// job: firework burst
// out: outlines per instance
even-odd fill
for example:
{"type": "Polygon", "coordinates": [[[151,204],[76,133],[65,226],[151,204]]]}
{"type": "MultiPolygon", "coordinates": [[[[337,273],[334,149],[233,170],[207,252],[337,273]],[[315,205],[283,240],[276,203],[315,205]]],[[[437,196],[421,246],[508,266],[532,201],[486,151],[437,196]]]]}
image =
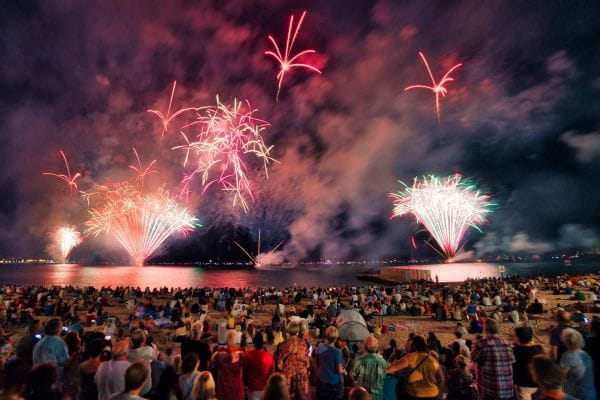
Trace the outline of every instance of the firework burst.
{"type": "Polygon", "coordinates": [[[72,249],[81,243],[82,239],[79,230],[78,232],[74,226],[63,226],[48,234],[52,242],[50,247],[53,252],[57,252],[60,258],[60,263],[65,263],[72,249]]]}
{"type": "Polygon", "coordinates": [[[303,50],[291,56],[293,46],[301,27],[306,11],[304,11],[299,19],[295,29],[294,28],[294,15],[291,15],[290,18],[284,52],[282,54],[281,50],[273,36],[269,35],[268,38],[272,43],[274,51],[266,51],[265,54],[274,58],[279,64],[280,69],[276,77],[278,81],[278,87],[276,96],[276,100],[278,100],[279,95],[285,75],[289,71],[295,68],[302,68],[321,74],[321,71],[316,67],[310,64],[297,62],[299,58],[305,55],[316,53],[316,50],[312,49],[303,50]]]}
{"type": "Polygon", "coordinates": [[[59,152],[65,164],[67,174],[61,174],[48,172],[44,172],[41,174],[48,176],[53,176],[58,178],[64,181],[68,186],[71,192],[78,189],[78,184],[77,186],[76,180],[82,175],[78,172],[73,175],[71,175],[70,167],[65,154],[61,149],[59,152]]]}
{"type": "Polygon", "coordinates": [[[157,173],[159,171],[151,169],[156,162],[156,160],[152,160],[148,165],[148,166],[144,168],[141,163],[141,161],[137,151],[135,147],[131,147],[134,153],[137,161],[138,166],[130,165],[129,168],[134,170],[137,174],[135,178],[135,181],[143,186],[144,180],[146,176],[152,173],[157,173]]]}
{"type": "Polygon", "coordinates": [[[470,225],[479,231],[490,209],[491,205],[489,196],[483,195],[472,185],[465,182],[460,175],[456,174],[443,179],[431,175],[419,180],[415,178],[412,188],[406,185],[404,190],[396,194],[389,194],[395,204],[391,218],[398,217],[408,214],[413,214],[418,222],[423,224],[438,244],[447,259],[454,257],[460,248],[463,237],[470,225]]]}
{"type": "Polygon", "coordinates": [[[186,235],[198,226],[196,218],[190,214],[186,208],[180,206],[166,191],[162,190],[149,194],[143,194],[130,184],[122,182],[117,184],[110,183],[97,187],[92,196],[97,202],[96,207],[90,210],[90,219],[84,224],[88,227],[84,233],[96,236],[103,232],[113,237],[129,255],[132,262],[136,265],[142,265],[145,260],[155,253],[162,243],[174,234],[186,235]]]}
{"type": "Polygon", "coordinates": [[[175,80],[173,83],[172,90],[166,114],[163,114],[161,111],[148,109],[147,112],[154,114],[159,118],[163,126],[163,131],[162,129],[161,138],[167,132],[170,122],[177,117],[182,114],[186,112],[195,110],[195,108],[191,107],[184,108],[180,109],[172,114],[170,114],[172,105],[173,99],[175,92],[177,82],[175,80]]]}
{"type": "Polygon", "coordinates": [[[235,99],[232,106],[221,103],[217,95],[216,106],[198,108],[198,119],[186,127],[197,130],[195,138],[190,140],[186,134],[182,133],[186,144],[172,148],[185,150],[185,156],[183,162],[185,168],[193,157],[192,170],[186,173],[182,181],[182,195],[188,194],[190,190],[190,185],[194,177],[200,176],[204,192],[213,184],[221,185],[222,190],[234,192],[233,205],[239,204],[247,212],[249,208],[249,201],[254,201],[250,183],[246,175],[249,168],[244,159],[249,155],[259,159],[262,164],[268,178],[267,166],[270,161],[275,161],[270,155],[273,146],[267,146],[260,133],[269,125],[266,121],[253,117],[256,110],[252,109],[248,101],[242,102],[235,99]]]}
{"type": "Polygon", "coordinates": [[[461,66],[462,64],[457,64],[447,71],[443,76],[441,80],[437,84],[436,82],[424,54],[422,52],[418,52],[426,68],[430,78],[432,82],[432,86],[420,85],[413,85],[409,86],[404,89],[405,91],[413,89],[424,89],[431,90],[435,95],[435,104],[438,121],[438,124],[440,121],[440,96],[445,97],[447,93],[446,85],[455,79],[449,76],[452,72],[461,66]]]}

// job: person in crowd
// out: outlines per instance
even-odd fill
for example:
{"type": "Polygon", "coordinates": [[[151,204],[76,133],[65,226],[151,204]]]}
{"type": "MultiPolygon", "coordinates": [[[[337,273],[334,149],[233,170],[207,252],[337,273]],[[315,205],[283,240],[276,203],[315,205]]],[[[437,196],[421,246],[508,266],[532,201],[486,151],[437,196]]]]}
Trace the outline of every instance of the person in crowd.
{"type": "Polygon", "coordinates": [[[150,363],[154,358],[155,351],[153,347],[146,344],[146,336],[141,329],[135,329],[131,334],[131,348],[128,353],[128,360],[131,364],[139,360],[144,360],[150,363]]]}
{"type": "Polygon", "coordinates": [[[194,383],[196,379],[199,374],[198,368],[200,364],[198,354],[194,352],[191,352],[186,355],[183,360],[182,369],[182,373],[179,379],[179,385],[181,392],[183,395],[183,400],[192,400],[193,394],[192,392],[194,383]]]}
{"type": "Polygon", "coordinates": [[[560,309],[555,312],[554,318],[558,325],[550,330],[550,356],[557,362],[559,362],[563,353],[567,350],[561,339],[562,331],[567,328],[571,326],[571,317],[569,313],[564,310],[560,309]]]}
{"type": "Polygon", "coordinates": [[[529,365],[535,355],[543,353],[543,348],[533,341],[533,331],[531,327],[523,326],[515,329],[515,334],[517,341],[513,346],[513,351],[515,359],[513,366],[513,381],[515,388],[517,400],[531,400],[533,394],[538,390],[537,386],[533,380],[530,372],[529,365]]]}
{"type": "Polygon", "coordinates": [[[254,335],[253,343],[254,349],[246,352],[244,359],[244,369],[248,383],[248,387],[247,396],[248,400],[258,400],[262,399],[264,388],[268,379],[274,368],[274,359],[272,354],[265,349],[264,344],[264,334],[259,331],[254,335]]]}
{"type": "Polygon", "coordinates": [[[227,331],[225,339],[226,347],[221,347],[213,354],[211,362],[215,367],[217,374],[217,396],[219,400],[244,400],[243,370],[244,360],[244,354],[243,349],[236,345],[237,333],[232,329],[227,331]]]}
{"type": "Polygon", "coordinates": [[[62,330],[62,321],[58,318],[53,318],[46,323],[45,332],[45,336],[35,344],[33,351],[32,360],[34,366],[44,363],[50,363],[55,366],[60,377],[62,377],[64,369],[63,367],[69,362],[69,356],[67,344],[59,336],[62,330]]]}
{"type": "Polygon", "coordinates": [[[32,319],[29,324],[27,332],[19,341],[16,348],[16,356],[26,361],[27,365],[31,366],[33,363],[33,350],[38,341],[41,339],[43,331],[43,327],[42,323],[40,319],[32,319]]]}
{"type": "Polygon", "coordinates": [[[539,354],[534,356],[530,366],[532,378],[539,387],[539,389],[536,393],[536,400],[577,400],[577,399],[563,391],[561,386],[563,381],[564,374],[560,367],[556,364],[552,358],[543,354],[539,354]]]}
{"type": "Polygon", "coordinates": [[[0,399],[5,400],[18,400],[22,399],[22,395],[25,387],[26,379],[30,365],[25,359],[17,357],[17,358],[10,360],[5,364],[2,379],[2,387],[0,391],[0,399]]]}
{"type": "Polygon", "coordinates": [[[387,360],[389,360],[397,349],[397,344],[396,340],[392,338],[389,343],[389,347],[386,349],[382,351],[382,356],[387,360]]]}
{"type": "Polygon", "coordinates": [[[592,358],[594,366],[594,372],[595,390],[598,395],[600,392],[600,318],[596,317],[592,321],[590,328],[591,334],[586,340],[586,345],[584,349],[592,358]]]}
{"type": "Polygon", "coordinates": [[[355,386],[350,390],[348,399],[351,400],[372,400],[372,398],[369,392],[363,387],[359,386],[355,386]]]}
{"type": "Polygon", "coordinates": [[[288,390],[288,386],[285,375],[278,373],[273,373],[269,378],[265,387],[264,393],[263,400],[292,400],[288,390]]]}
{"type": "Polygon", "coordinates": [[[98,391],[97,386],[94,380],[97,371],[101,363],[100,359],[105,346],[104,340],[98,338],[91,341],[86,347],[86,351],[89,358],[80,364],[77,372],[78,382],[78,391],[77,400],[94,400],[98,398],[98,391]]]}
{"type": "Polygon", "coordinates": [[[124,388],[123,392],[117,393],[112,395],[108,400],[145,400],[140,396],[149,379],[150,373],[148,362],[144,360],[140,360],[133,363],[126,369],[124,377],[124,388]]]}
{"type": "Polygon", "coordinates": [[[467,360],[464,356],[460,355],[454,359],[454,364],[455,368],[451,372],[447,382],[448,394],[445,400],[477,400],[475,389],[473,387],[474,378],[472,373],[468,368],[468,364],[467,360]]]}
{"type": "Polygon", "coordinates": [[[438,361],[429,354],[429,350],[423,337],[416,335],[412,341],[412,351],[400,360],[389,366],[387,370],[388,373],[394,373],[401,370],[407,370],[407,376],[406,394],[412,398],[421,399],[437,399],[441,394],[441,390],[444,386],[444,375],[438,361]]]}
{"type": "Polygon", "coordinates": [[[308,352],[308,346],[306,341],[299,337],[300,325],[297,321],[293,321],[288,324],[287,330],[288,338],[278,346],[277,355],[277,368],[286,378],[289,394],[292,400],[301,400],[308,399],[310,395],[309,375],[310,359],[308,352]]]}
{"type": "Polygon", "coordinates": [[[498,334],[498,328],[495,321],[489,320],[486,324],[486,336],[480,340],[474,345],[472,353],[472,361],[476,363],[477,368],[476,383],[477,381],[478,395],[480,400],[505,400],[512,399],[514,395],[513,374],[513,368],[512,366],[515,361],[513,350],[509,343],[498,334]]]}
{"type": "Polygon", "coordinates": [[[38,364],[27,375],[24,393],[25,400],[62,400],[63,396],[58,387],[58,375],[56,365],[50,362],[38,364]]]}
{"type": "Polygon", "coordinates": [[[200,362],[200,370],[204,371],[209,369],[210,365],[211,352],[210,351],[209,345],[205,340],[201,340],[203,331],[202,327],[203,325],[201,321],[198,321],[192,325],[190,337],[184,338],[181,343],[181,355],[184,359],[189,353],[193,352],[198,355],[200,362]]]}
{"type": "Polygon", "coordinates": [[[378,347],[378,340],[373,336],[369,335],[364,340],[364,349],[365,353],[356,359],[352,371],[352,375],[356,384],[363,387],[369,391],[374,400],[382,400],[384,380],[386,373],[387,363],[383,357],[377,353],[378,347]]]}
{"type": "Polygon", "coordinates": [[[344,365],[342,351],[335,347],[339,334],[338,329],[334,326],[330,326],[325,330],[326,343],[320,343],[316,349],[316,357],[318,369],[317,376],[317,387],[316,392],[317,396],[317,400],[341,400],[344,394],[343,387],[343,376],[347,375],[344,365]]]}
{"type": "Polygon", "coordinates": [[[559,365],[566,371],[566,378],[564,387],[564,391],[568,394],[581,400],[596,400],[596,393],[594,381],[594,368],[593,361],[589,354],[582,350],[585,345],[584,337],[577,330],[570,328],[565,328],[561,334],[561,340],[567,350],[562,354],[559,365]]]}
{"type": "Polygon", "coordinates": [[[212,375],[209,371],[202,371],[198,376],[194,384],[193,389],[193,400],[217,400],[216,391],[216,385],[212,375]]]}
{"type": "Polygon", "coordinates": [[[158,382],[152,393],[151,400],[182,400],[183,396],[181,392],[180,387],[178,381],[178,376],[175,369],[171,364],[165,367],[158,379],[158,382]]]}
{"type": "MultiPolygon", "coordinates": [[[[129,348],[129,344],[126,340],[115,343],[112,349],[112,359],[101,363],[96,372],[94,380],[97,386],[99,400],[105,400],[114,394],[123,392],[125,389],[125,381],[124,377],[127,369],[131,364],[127,359],[129,348]]],[[[151,388],[151,379],[147,378],[142,394],[149,392],[151,388]]]]}

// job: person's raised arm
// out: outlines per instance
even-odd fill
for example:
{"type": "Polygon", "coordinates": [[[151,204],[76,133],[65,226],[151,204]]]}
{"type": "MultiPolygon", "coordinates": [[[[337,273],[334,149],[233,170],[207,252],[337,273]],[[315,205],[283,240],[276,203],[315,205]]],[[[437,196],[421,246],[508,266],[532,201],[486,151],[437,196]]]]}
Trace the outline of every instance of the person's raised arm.
{"type": "Polygon", "coordinates": [[[409,364],[409,354],[408,354],[396,362],[395,362],[388,365],[386,373],[391,374],[403,369],[408,368],[409,364]]]}

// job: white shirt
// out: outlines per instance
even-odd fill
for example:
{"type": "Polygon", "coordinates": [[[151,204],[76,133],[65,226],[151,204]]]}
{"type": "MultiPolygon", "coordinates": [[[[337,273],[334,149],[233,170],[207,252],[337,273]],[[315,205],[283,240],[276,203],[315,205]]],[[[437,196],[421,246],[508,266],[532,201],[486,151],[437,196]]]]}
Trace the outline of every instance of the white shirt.
{"type": "Polygon", "coordinates": [[[93,381],[96,383],[98,390],[98,400],[106,400],[112,395],[124,391],[125,385],[125,381],[124,379],[127,368],[131,365],[129,361],[123,360],[115,361],[114,359],[106,362],[102,362],[98,368],[93,381]]]}

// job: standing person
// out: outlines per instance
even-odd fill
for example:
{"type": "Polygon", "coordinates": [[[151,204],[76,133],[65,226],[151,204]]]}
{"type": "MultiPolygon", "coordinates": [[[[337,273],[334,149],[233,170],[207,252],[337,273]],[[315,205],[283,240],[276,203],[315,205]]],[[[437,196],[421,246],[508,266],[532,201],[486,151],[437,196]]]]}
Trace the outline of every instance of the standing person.
{"type": "Polygon", "coordinates": [[[476,400],[477,398],[476,394],[472,386],[473,382],[473,373],[468,369],[467,360],[464,356],[460,355],[454,359],[455,368],[450,374],[447,385],[448,389],[448,394],[445,400],[476,400]]]}
{"type": "Polygon", "coordinates": [[[94,380],[97,371],[101,363],[100,358],[105,346],[104,340],[100,339],[95,339],[86,345],[86,351],[89,355],[89,359],[81,363],[77,372],[78,382],[78,391],[77,400],[94,400],[98,398],[98,391],[97,386],[94,380]]]}
{"type": "Polygon", "coordinates": [[[200,362],[200,370],[203,371],[208,370],[210,362],[211,354],[209,344],[205,341],[201,339],[203,331],[202,326],[202,322],[198,321],[192,325],[191,332],[191,336],[183,339],[181,345],[181,354],[184,359],[188,353],[194,352],[198,355],[200,362]]]}
{"type": "Polygon", "coordinates": [[[288,391],[288,385],[286,381],[286,377],[280,373],[273,373],[270,377],[265,387],[264,395],[262,400],[292,400],[288,391]]]}
{"type": "Polygon", "coordinates": [[[495,400],[512,399],[514,395],[513,376],[513,370],[512,365],[515,361],[514,353],[509,343],[499,336],[497,326],[494,320],[487,321],[485,330],[486,336],[476,343],[473,348],[472,359],[477,365],[477,373],[476,378],[479,400],[495,400]]]}
{"type": "Polygon", "coordinates": [[[310,362],[310,358],[308,354],[308,347],[306,341],[302,339],[298,336],[300,328],[299,322],[293,321],[289,323],[287,330],[288,338],[280,344],[277,353],[277,367],[287,379],[288,391],[292,400],[302,400],[310,398],[309,372],[310,362]]]}
{"type": "Polygon", "coordinates": [[[594,382],[594,375],[593,370],[594,366],[593,361],[589,354],[582,350],[585,344],[583,337],[579,332],[571,328],[567,328],[562,331],[561,340],[567,349],[562,355],[560,361],[560,366],[567,371],[564,387],[564,391],[568,394],[580,400],[596,400],[596,392],[594,382]]]}
{"type": "Polygon", "coordinates": [[[352,370],[352,374],[356,385],[361,386],[368,390],[374,400],[382,400],[384,380],[386,373],[387,363],[383,357],[377,353],[378,347],[378,340],[374,337],[370,335],[364,339],[364,347],[365,353],[356,359],[352,370]]]}
{"type": "Polygon", "coordinates": [[[157,381],[158,382],[153,391],[151,398],[151,400],[181,400],[183,396],[179,387],[178,378],[177,374],[174,367],[171,364],[165,367],[157,381]]]}
{"type": "Polygon", "coordinates": [[[155,351],[153,347],[146,344],[146,336],[141,329],[135,329],[131,334],[131,340],[132,346],[128,354],[128,361],[131,363],[135,362],[139,360],[144,360],[150,363],[155,357],[155,351]]]}
{"type": "Polygon", "coordinates": [[[244,353],[242,349],[236,345],[237,334],[235,330],[230,330],[226,332],[225,341],[228,346],[219,348],[212,356],[212,363],[215,367],[217,372],[217,396],[219,400],[244,400],[243,370],[244,358],[244,353]]]}
{"type": "Polygon", "coordinates": [[[591,335],[586,340],[586,345],[584,350],[591,356],[593,361],[594,367],[594,375],[596,394],[600,393],[600,318],[594,318],[591,324],[591,335]]]}
{"type": "Polygon", "coordinates": [[[179,378],[179,384],[181,392],[183,395],[183,400],[192,400],[192,391],[194,383],[199,373],[198,369],[199,365],[199,358],[197,354],[192,352],[193,353],[189,353],[184,357],[182,365],[182,374],[179,378]]]}
{"type": "Polygon", "coordinates": [[[57,389],[58,383],[58,379],[57,370],[55,364],[49,362],[45,363],[37,364],[29,373],[26,379],[26,384],[24,394],[25,400],[61,400],[63,397],[61,392],[57,389]]]}
{"type": "Polygon", "coordinates": [[[570,326],[571,317],[570,314],[563,310],[557,310],[554,315],[555,320],[559,325],[550,330],[550,356],[557,362],[559,362],[563,353],[567,350],[561,339],[562,331],[570,326]]]}
{"type": "Polygon", "coordinates": [[[41,338],[41,335],[43,331],[43,326],[41,320],[37,319],[32,319],[29,324],[28,331],[27,335],[23,336],[19,341],[16,348],[16,356],[26,361],[27,365],[30,366],[32,365],[33,351],[34,347],[41,338]]]}
{"type": "Polygon", "coordinates": [[[533,381],[529,367],[531,361],[535,355],[543,353],[543,348],[533,341],[533,330],[529,327],[520,327],[515,329],[515,334],[517,338],[517,342],[513,346],[513,351],[515,358],[515,362],[513,365],[513,382],[515,386],[517,400],[531,400],[532,396],[538,389],[537,384],[533,381]]]}
{"type": "Polygon", "coordinates": [[[211,373],[207,371],[202,371],[198,376],[194,384],[193,391],[193,400],[217,400],[216,391],[216,387],[215,382],[211,373]]]}
{"type": "Polygon", "coordinates": [[[124,391],[119,393],[113,394],[108,400],[145,400],[140,396],[148,380],[150,373],[148,362],[144,360],[140,360],[130,365],[126,370],[124,376],[124,391]]]}
{"type": "Polygon", "coordinates": [[[534,356],[530,368],[534,382],[540,387],[536,395],[536,400],[578,400],[562,391],[561,386],[564,375],[559,366],[549,357],[545,355],[541,354],[534,356]]]}
{"type": "Polygon", "coordinates": [[[408,370],[407,379],[406,394],[414,399],[431,400],[439,398],[444,384],[444,374],[437,360],[429,354],[429,350],[423,337],[419,336],[415,336],[412,341],[412,351],[397,362],[391,365],[388,369],[387,373],[392,373],[404,369],[408,370]]]}
{"type": "Polygon", "coordinates": [[[348,375],[343,365],[343,358],[342,351],[334,346],[339,336],[338,330],[335,326],[331,326],[326,329],[325,334],[327,343],[320,343],[316,350],[316,357],[318,369],[317,372],[317,400],[341,400],[344,393],[342,376],[348,375]]]}
{"type": "Polygon", "coordinates": [[[248,392],[247,394],[248,400],[258,400],[262,399],[265,386],[268,379],[274,368],[274,359],[272,354],[264,349],[264,338],[263,333],[259,331],[255,335],[253,340],[254,350],[247,351],[244,358],[244,368],[248,383],[248,392]]]}
{"type": "Polygon", "coordinates": [[[69,356],[67,344],[58,336],[62,330],[62,321],[58,318],[53,318],[47,322],[45,329],[46,336],[36,343],[33,349],[32,361],[34,366],[44,363],[50,362],[56,367],[59,374],[59,379],[63,376],[63,368],[69,361],[69,356]]]}

